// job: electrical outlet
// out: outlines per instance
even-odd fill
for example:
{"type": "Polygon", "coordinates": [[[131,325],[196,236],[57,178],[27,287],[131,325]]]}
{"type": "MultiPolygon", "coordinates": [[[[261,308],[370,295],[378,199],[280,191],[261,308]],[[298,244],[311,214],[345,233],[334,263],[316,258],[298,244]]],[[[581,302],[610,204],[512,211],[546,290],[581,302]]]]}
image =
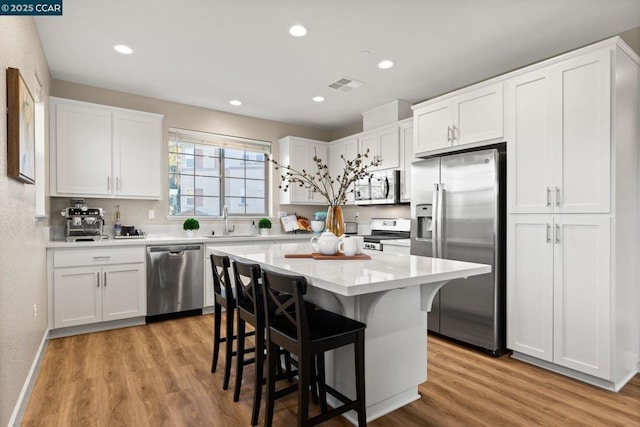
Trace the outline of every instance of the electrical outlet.
{"type": "Polygon", "coordinates": [[[34,304],[33,307],[33,320],[36,321],[37,319],[38,313],[38,309],[37,304],[34,304]]]}
{"type": "Polygon", "coordinates": [[[148,219],[154,219],[155,217],[155,211],[153,210],[148,210],[148,219]]]}

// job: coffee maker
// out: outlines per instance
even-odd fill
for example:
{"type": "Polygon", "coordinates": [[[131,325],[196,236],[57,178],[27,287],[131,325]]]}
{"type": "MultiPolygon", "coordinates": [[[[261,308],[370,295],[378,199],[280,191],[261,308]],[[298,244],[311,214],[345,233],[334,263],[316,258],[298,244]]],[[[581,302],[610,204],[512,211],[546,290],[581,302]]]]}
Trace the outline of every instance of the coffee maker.
{"type": "Polygon", "coordinates": [[[100,241],[103,237],[104,218],[102,208],[90,208],[86,206],[84,199],[70,199],[71,206],[66,208],[60,214],[66,218],[66,231],[65,233],[67,242],[84,241],[100,241]]]}

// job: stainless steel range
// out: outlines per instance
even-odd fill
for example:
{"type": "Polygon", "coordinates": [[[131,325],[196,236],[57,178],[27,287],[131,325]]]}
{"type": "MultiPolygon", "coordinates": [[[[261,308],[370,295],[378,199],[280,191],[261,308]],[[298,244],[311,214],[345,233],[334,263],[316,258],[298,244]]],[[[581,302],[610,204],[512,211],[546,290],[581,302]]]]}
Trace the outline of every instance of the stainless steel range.
{"type": "Polygon", "coordinates": [[[370,224],[371,234],[363,236],[364,244],[364,249],[383,251],[384,240],[399,239],[410,239],[410,219],[406,218],[372,218],[370,224]]]}

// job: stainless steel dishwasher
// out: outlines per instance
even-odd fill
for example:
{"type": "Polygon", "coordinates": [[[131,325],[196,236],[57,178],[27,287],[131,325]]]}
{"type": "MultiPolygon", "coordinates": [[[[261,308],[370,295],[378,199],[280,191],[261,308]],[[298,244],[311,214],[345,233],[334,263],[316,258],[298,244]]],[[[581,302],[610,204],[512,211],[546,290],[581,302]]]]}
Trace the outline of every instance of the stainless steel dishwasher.
{"type": "Polygon", "coordinates": [[[164,245],[162,246],[147,246],[147,322],[194,314],[201,314],[203,306],[203,284],[204,280],[203,257],[203,250],[202,245],[164,245]]]}

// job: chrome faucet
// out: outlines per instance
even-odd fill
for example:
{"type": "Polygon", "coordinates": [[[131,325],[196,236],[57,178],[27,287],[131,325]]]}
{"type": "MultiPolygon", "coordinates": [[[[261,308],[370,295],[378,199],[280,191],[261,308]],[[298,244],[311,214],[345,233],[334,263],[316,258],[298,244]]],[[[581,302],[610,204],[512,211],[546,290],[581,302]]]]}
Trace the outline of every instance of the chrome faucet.
{"type": "Polygon", "coordinates": [[[235,226],[236,225],[229,226],[228,213],[228,208],[226,204],[223,207],[222,214],[224,221],[224,227],[223,234],[226,235],[230,235],[228,234],[234,232],[235,226]]]}

